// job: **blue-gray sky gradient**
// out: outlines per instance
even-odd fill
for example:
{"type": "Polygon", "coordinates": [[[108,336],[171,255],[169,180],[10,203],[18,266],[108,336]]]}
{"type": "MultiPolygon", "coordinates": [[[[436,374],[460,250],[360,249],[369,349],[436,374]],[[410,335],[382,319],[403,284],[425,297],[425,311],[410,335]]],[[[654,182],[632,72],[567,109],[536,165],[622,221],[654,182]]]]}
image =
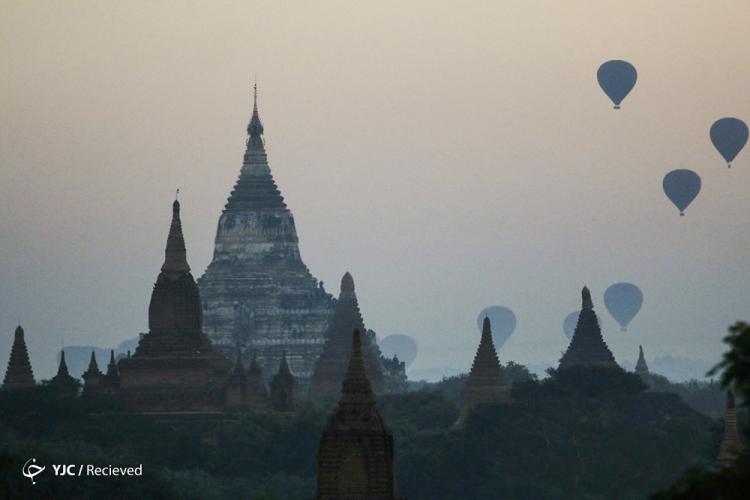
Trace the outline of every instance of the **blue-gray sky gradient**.
{"type": "Polygon", "coordinates": [[[639,342],[649,357],[666,354],[694,358],[718,358],[727,324],[750,315],[749,205],[750,151],[742,151],[729,171],[709,140],[709,126],[723,115],[750,119],[750,67],[747,63],[749,3],[739,1],[524,2],[6,2],[0,8],[0,236],[0,357],[5,363],[18,317],[25,327],[36,375],[50,376],[59,343],[113,345],[147,329],[147,303],[162,260],[174,189],[180,187],[189,261],[197,278],[210,260],[217,218],[239,171],[251,105],[251,82],[257,73],[270,165],[296,220],[304,261],[334,294],[344,270],[354,274],[366,324],[381,334],[409,333],[420,345],[413,368],[468,367],[478,340],[475,319],[481,308],[498,303],[513,309],[519,326],[499,355],[523,363],[555,363],[568,343],[561,329],[563,317],[580,307],[581,285],[588,284],[617,360],[635,360],[639,342]],[[596,84],[596,68],[608,59],[625,59],[637,66],[639,81],[618,112],[596,84]],[[619,280],[638,284],[646,299],[626,334],[604,313],[603,289],[619,280]],[[676,168],[694,169],[703,178],[703,190],[682,218],[661,191],[662,176],[676,168]]]}

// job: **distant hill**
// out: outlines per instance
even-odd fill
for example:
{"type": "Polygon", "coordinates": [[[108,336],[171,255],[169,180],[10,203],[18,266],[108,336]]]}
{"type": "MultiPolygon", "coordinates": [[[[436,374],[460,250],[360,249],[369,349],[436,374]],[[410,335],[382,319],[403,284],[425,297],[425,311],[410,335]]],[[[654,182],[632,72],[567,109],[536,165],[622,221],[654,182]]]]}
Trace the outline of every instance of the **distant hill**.
{"type": "MultiPolygon", "coordinates": [[[[134,352],[138,342],[138,338],[133,338],[120,343],[117,347],[101,347],[89,345],[74,345],[63,347],[66,354],[66,362],[71,376],[78,378],[85,372],[90,361],[91,352],[94,351],[99,368],[103,371],[105,370],[110,358],[110,352],[113,348],[117,358],[127,355],[128,350],[134,352]]],[[[56,359],[59,364],[59,352],[56,359]]]]}

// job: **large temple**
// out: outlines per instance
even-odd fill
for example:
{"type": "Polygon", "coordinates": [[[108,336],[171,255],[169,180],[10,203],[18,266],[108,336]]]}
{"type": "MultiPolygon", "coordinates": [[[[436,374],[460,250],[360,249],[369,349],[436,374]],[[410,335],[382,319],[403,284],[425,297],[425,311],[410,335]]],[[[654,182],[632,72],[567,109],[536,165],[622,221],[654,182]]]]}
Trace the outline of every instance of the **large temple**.
{"type": "Polygon", "coordinates": [[[461,415],[460,422],[469,413],[472,408],[480,404],[497,403],[509,403],[511,399],[511,388],[504,380],[503,373],[494,344],[491,331],[491,324],[489,318],[485,317],[483,321],[483,328],[480,342],[469,374],[461,393],[460,402],[461,415]]]}
{"type": "Polygon", "coordinates": [[[147,413],[193,412],[219,412],[224,410],[227,383],[231,370],[227,358],[213,348],[210,341],[202,331],[202,314],[199,290],[191,274],[187,259],[180,217],[180,204],[175,199],[170,228],[165,251],[165,259],[153,289],[149,309],[149,332],[142,335],[134,354],[118,361],[119,381],[118,397],[134,410],[147,413]]]}
{"type": "MultiPolygon", "coordinates": [[[[341,385],[347,373],[351,351],[351,332],[355,329],[362,332],[367,332],[360,310],[356,293],[353,277],[347,271],[341,281],[340,294],[336,303],[335,312],[326,332],[326,342],[323,350],[316,362],[311,382],[310,391],[311,396],[318,398],[335,397],[340,391],[341,385]]],[[[373,389],[377,394],[383,392],[385,386],[382,362],[380,352],[375,340],[375,336],[370,332],[363,335],[363,345],[366,369],[373,389]]]]}
{"type": "Polygon", "coordinates": [[[377,409],[366,367],[366,356],[363,350],[362,341],[359,330],[355,330],[351,336],[350,356],[346,374],[340,387],[341,398],[329,418],[321,437],[318,458],[317,500],[397,500],[396,494],[394,441],[377,409]]]}
{"type": "Polygon", "coordinates": [[[582,306],[573,336],[569,346],[559,362],[559,369],[565,369],[573,367],[591,367],[620,368],[611,352],[604,341],[594,309],[589,289],[585,285],[582,290],[582,306]]]}
{"type": "Polygon", "coordinates": [[[25,341],[23,328],[19,325],[16,329],[9,359],[2,387],[6,389],[28,389],[35,387],[35,382],[25,341]]]}
{"type": "Polygon", "coordinates": [[[263,365],[266,376],[276,373],[285,352],[292,373],[298,378],[302,391],[306,390],[315,362],[323,347],[327,325],[333,311],[334,301],[308,269],[301,259],[294,219],[275,183],[268,163],[263,135],[264,129],[258,112],[256,87],[252,116],[247,129],[248,137],[241,171],[218,222],[213,259],[198,283],[203,301],[205,331],[215,346],[229,356],[241,350],[247,364],[254,356],[263,365]]]}

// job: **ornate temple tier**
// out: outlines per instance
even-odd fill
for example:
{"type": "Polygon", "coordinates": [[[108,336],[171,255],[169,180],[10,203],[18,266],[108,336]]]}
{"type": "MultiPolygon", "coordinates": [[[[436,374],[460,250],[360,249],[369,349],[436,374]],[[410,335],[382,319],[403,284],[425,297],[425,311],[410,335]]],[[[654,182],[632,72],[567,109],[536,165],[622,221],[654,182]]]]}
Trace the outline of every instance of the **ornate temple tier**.
{"type": "Polygon", "coordinates": [[[25,341],[23,328],[19,325],[16,329],[9,359],[2,387],[5,389],[26,389],[35,387],[35,382],[25,341]]]}
{"type": "Polygon", "coordinates": [[[198,282],[203,300],[204,328],[214,345],[229,357],[241,350],[246,364],[254,357],[262,364],[267,378],[278,371],[282,355],[286,353],[290,369],[298,380],[302,391],[306,391],[314,364],[323,347],[327,325],[333,311],[333,299],[312,275],[301,259],[294,219],[275,183],[268,163],[263,137],[263,127],[258,114],[256,91],[252,116],[248,128],[248,138],[241,172],[219,220],[212,261],[198,282]]]}

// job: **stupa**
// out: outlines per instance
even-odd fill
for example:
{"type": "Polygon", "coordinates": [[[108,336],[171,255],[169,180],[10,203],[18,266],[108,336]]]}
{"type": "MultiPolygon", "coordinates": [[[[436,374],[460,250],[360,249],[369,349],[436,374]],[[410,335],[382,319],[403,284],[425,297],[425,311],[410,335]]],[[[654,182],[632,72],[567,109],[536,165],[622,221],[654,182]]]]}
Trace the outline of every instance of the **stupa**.
{"type": "Polygon", "coordinates": [[[585,285],[582,290],[582,306],[574,333],[569,346],[559,363],[559,369],[565,369],[573,367],[602,367],[620,369],[613,356],[603,339],[597,317],[594,311],[590,291],[585,285]]]}
{"type": "Polygon", "coordinates": [[[340,400],[329,417],[321,437],[318,458],[317,500],[397,500],[394,459],[394,440],[376,406],[368,377],[360,332],[354,329],[350,351],[351,355],[346,374],[342,384],[340,400]]]}
{"type": "Polygon", "coordinates": [[[27,389],[35,387],[35,382],[25,341],[24,331],[20,325],[15,329],[14,338],[2,387],[9,390],[20,389],[27,389]]]}
{"type": "Polygon", "coordinates": [[[219,219],[212,262],[198,281],[203,301],[204,327],[213,344],[230,358],[239,350],[243,353],[245,365],[255,356],[268,376],[277,372],[284,352],[292,371],[298,379],[302,391],[306,391],[314,364],[323,347],[327,325],[333,311],[333,299],[311,273],[301,259],[294,219],[273,178],[265,150],[264,127],[259,117],[256,85],[252,115],[247,129],[248,137],[240,175],[219,219]]]}

